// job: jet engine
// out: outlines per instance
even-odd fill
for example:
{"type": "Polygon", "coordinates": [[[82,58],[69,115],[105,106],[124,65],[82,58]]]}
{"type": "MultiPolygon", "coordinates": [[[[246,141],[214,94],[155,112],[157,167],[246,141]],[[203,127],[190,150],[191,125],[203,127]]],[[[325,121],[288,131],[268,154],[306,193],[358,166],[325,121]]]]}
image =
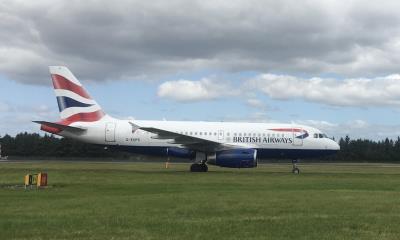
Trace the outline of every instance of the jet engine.
{"type": "Polygon", "coordinates": [[[257,167],[257,150],[253,149],[234,149],[232,150],[227,150],[216,152],[214,156],[209,156],[207,163],[215,165],[222,167],[235,168],[252,168],[257,167]]]}
{"type": "Polygon", "coordinates": [[[166,151],[167,151],[166,154],[168,156],[180,158],[185,158],[194,159],[196,155],[197,154],[193,151],[185,148],[172,147],[168,147],[166,151]]]}

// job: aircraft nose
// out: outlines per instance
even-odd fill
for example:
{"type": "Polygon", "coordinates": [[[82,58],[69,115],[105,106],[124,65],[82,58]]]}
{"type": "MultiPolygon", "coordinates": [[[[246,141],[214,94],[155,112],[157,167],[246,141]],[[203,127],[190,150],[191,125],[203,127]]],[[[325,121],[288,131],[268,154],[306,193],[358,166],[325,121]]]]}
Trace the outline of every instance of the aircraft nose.
{"type": "Polygon", "coordinates": [[[340,149],[340,147],[338,143],[332,140],[331,141],[329,145],[329,148],[332,150],[339,151],[340,149]]]}

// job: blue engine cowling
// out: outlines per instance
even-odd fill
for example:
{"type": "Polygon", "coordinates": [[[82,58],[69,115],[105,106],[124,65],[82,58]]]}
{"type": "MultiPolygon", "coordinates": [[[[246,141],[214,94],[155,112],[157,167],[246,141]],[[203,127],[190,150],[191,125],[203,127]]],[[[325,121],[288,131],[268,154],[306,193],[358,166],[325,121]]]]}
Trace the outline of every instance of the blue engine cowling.
{"type": "Polygon", "coordinates": [[[185,148],[171,147],[170,147],[166,149],[166,155],[168,156],[180,158],[187,158],[191,159],[195,158],[196,154],[195,151],[190,150],[185,148]]]}
{"type": "Polygon", "coordinates": [[[257,150],[253,149],[235,149],[231,150],[227,150],[216,152],[215,156],[214,158],[209,160],[208,163],[216,165],[221,167],[238,168],[252,168],[257,167],[257,150]]]}

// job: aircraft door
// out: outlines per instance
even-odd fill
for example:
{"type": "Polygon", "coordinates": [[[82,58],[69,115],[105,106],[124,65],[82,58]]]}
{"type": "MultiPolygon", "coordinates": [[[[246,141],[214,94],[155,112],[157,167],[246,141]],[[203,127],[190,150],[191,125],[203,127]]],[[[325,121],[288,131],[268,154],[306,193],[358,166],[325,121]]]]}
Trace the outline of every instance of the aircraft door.
{"type": "Polygon", "coordinates": [[[299,128],[292,128],[293,143],[291,143],[295,146],[302,146],[303,144],[303,139],[302,135],[303,136],[302,132],[303,132],[301,128],[299,132],[298,129],[299,128]]]}
{"type": "Polygon", "coordinates": [[[115,142],[115,135],[116,123],[108,122],[110,123],[106,123],[105,130],[105,141],[108,142],[115,142]]]}

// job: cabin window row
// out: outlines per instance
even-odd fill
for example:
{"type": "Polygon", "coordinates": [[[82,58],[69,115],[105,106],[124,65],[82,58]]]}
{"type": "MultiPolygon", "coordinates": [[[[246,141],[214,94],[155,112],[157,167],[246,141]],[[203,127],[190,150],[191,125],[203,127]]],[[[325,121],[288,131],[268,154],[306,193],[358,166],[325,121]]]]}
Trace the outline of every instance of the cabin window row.
{"type": "MultiPolygon", "coordinates": [[[[276,133],[278,134],[273,134],[267,133],[269,134],[263,133],[233,133],[233,136],[236,137],[277,137],[285,137],[285,134],[281,133],[283,134],[276,133]]],[[[194,136],[200,135],[198,136],[216,136],[219,134],[216,132],[188,132],[184,131],[186,132],[180,132],[180,134],[194,136]]],[[[226,137],[230,137],[231,135],[231,133],[230,132],[226,132],[226,137]]],[[[218,133],[222,136],[223,134],[223,132],[218,133]]]]}
{"type": "Polygon", "coordinates": [[[203,136],[201,135],[208,136],[217,136],[217,132],[212,133],[214,132],[180,132],[180,134],[187,135],[198,135],[203,136]]]}

